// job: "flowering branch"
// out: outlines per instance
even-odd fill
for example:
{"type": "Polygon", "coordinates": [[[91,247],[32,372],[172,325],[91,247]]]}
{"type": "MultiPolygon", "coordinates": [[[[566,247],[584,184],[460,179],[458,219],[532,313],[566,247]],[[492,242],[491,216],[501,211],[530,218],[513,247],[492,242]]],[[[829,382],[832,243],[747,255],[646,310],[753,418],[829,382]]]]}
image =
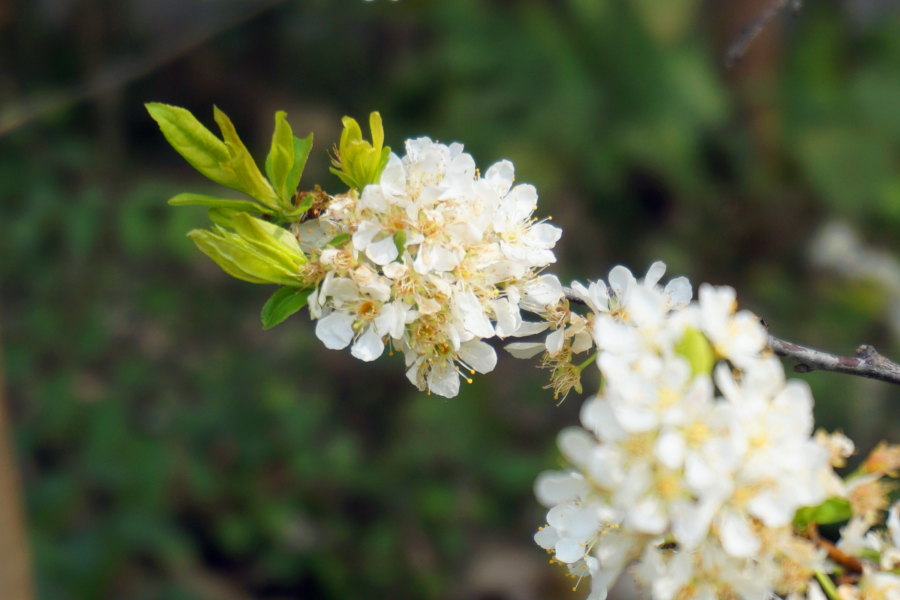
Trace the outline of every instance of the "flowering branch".
{"type": "MultiPolygon", "coordinates": [[[[794,373],[810,373],[814,371],[828,371],[872,379],[900,385],[900,365],[885,358],[872,346],[865,344],[856,349],[856,357],[839,356],[788,342],[769,334],[768,345],[776,355],[796,361],[798,364],[794,366],[794,373]]],[[[563,292],[570,303],[585,305],[585,301],[571,288],[563,287],[563,292]]],[[[763,326],[769,328],[764,319],[759,319],[763,326]]]]}
{"type": "Polygon", "coordinates": [[[189,234],[201,250],[234,277],[251,282],[281,284],[261,312],[266,330],[307,306],[318,337],[329,350],[351,347],[351,354],[364,362],[378,359],[388,345],[404,354],[407,378],[421,390],[450,398],[473,373],[493,371],[498,357],[485,338],[530,337],[547,331],[546,339],[511,343],[504,348],[517,359],[541,355],[541,366],[550,370],[555,399],[581,387],[582,370],[595,364],[605,384],[581,409],[582,427],[565,428],[558,439],[568,470],[542,473],[534,486],[537,497],[550,511],[534,539],[578,581],[591,577],[589,600],[600,600],[626,567],[636,561],[635,576],[653,591],[653,600],[781,597],[799,600],[869,600],[900,597],[900,502],[890,505],[892,484],[881,479],[900,475],[900,446],[879,445],[857,471],[843,481],[835,472],[856,449],[842,433],[813,432],[813,397],[807,383],[785,379],[780,356],[798,361],[795,371],[831,370],[900,384],[900,368],[866,345],[852,358],[833,356],[770,337],[764,321],[738,306],[734,288],[700,284],[696,300],[689,279],[680,276],[660,285],[667,266],[656,261],[639,280],[624,266],[615,266],[604,280],[563,286],[556,276],[540,272],[557,260],[552,250],[563,232],[536,217],[537,191],[528,184],[516,184],[513,163],[501,160],[482,174],[460,144],[442,145],[425,138],[406,141],[404,158],[389,151],[378,112],[370,115],[371,142],[364,140],[358,122],[346,116],[332,171],[350,189],[332,196],[320,190],[297,191],[313,138],[295,138],[284,114],[279,112],[264,176],[222,111],[214,112],[224,140],[213,135],[185,109],[152,103],[147,108],[175,149],[206,177],[249,196],[242,200],[187,193],[172,198],[171,205],[206,205],[213,226],[189,234]],[[843,523],[840,541],[834,545],[817,537],[816,526],[843,523]],[[570,303],[585,305],[585,315],[570,310],[570,303]]]}
{"type": "MultiPolygon", "coordinates": [[[[793,360],[799,363],[793,368],[796,373],[807,373],[818,370],[854,375],[900,385],[900,365],[891,361],[880,354],[873,346],[865,344],[856,349],[855,357],[844,357],[812,349],[782,340],[769,334],[767,344],[777,356],[793,360]]],[[[585,301],[570,288],[564,286],[563,291],[568,302],[585,305],[585,301]]],[[[762,326],[767,327],[766,322],[761,319],[762,326]]]]}

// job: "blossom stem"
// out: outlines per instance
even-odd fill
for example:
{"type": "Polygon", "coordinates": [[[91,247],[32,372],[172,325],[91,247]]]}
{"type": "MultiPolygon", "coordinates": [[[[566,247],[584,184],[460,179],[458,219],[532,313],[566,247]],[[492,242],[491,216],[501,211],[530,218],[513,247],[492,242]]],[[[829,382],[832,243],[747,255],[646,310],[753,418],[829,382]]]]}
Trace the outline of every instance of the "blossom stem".
{"type": "Polygon", "coordinates": [[[837,589],[828,575],[821,571],[815,571],[815,577],[830,600],[840,600],[837,589]]]}
{"type": "Polygon", "coordinates": [[[586,367],[595,362],[600,352],[595,352],[594,354],[576,368],[579,372],[583,371],[586,367]]]}

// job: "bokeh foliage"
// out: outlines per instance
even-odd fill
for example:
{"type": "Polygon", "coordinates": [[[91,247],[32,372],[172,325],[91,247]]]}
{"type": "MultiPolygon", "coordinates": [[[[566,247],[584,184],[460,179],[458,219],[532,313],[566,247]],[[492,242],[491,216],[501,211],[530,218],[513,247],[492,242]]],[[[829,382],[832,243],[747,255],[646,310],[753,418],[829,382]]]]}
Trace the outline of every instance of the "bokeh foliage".
{"type": "MultiPolygon", "coordinates": [[[[341,116],[382,111],[388,144],[397,149],[406,137],[424,134],[465,143],[483,169],[502,157],[515,161],[518,179],[538,185],[542,209],[566,231],[558,253],[562,277],[597,278],[621,262],[639,271],[658,257],[670,263],[670,274],[735,286],[744,305],[756,310],[783,337],[845,353],[867,341],[889,355],[899,350],[888,332],[885,290],[812,270],[806,257],[810,235],[826,218],[846,218],[878,247],[900,253],[900,17],[887,6],[873,21],[858,20],[843,2],[810,2],[784,33],[776,26],[757,41],[743,65],[728,73],[720,61],[743,3],[701,3],[695,0],[481,0],[373,2],[289,1],[229,30],[116,92],[64,109],[0,137],[0,291],[4,357],[42,596],[53,600],[259,598],[491,598],[572,597],[529,539],[542,516],[530,493],[536,472],[556,465],[555,432],[576,420],[581,400],[573,395],[557,409],[542,385],[547,374],[509,358],[451,402],[420,395],[404,380],[399,356],[368,365],[320,347],[303,313],[265,333],[258,312],[271,290],[230,279],[195,249],[184,233],[207,222],[204,209],[166,206],[175,192],[217,193],[170,150],[141,106],[151,100],[187,106],[210,127],[214,102],[231,115],[254,155],[265,154],[274,109],[285,109],[295,131],[316,134],[303,185],[340,189],[324,151],[339,141],[341,116]]],[[[0,110],[92,77],[123,57],[137,56],[190,19],[201,22],[252,2],[130,2],[37,3],[0,0],[0,110]]],[[[827,374],[811,374],[821,424],[843,427],[866,448],[879,438],[900,439],[894,388],[827,374]]]]}

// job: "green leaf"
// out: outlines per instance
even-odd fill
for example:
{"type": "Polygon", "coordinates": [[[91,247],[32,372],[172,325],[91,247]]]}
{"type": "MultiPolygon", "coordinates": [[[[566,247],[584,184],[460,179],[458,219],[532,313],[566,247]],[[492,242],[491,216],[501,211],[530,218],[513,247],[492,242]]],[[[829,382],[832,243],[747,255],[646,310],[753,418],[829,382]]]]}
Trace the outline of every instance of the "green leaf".
{"type": "Polygon", "coordinates": [[[285,185],[290,196],[292,197],[298,186],[313,144],[313,134],[311,133],[305,138],[293,137],[294,157],[293,165],[288,175],[285,185]]]}
{"type": "Polygon", "coordinates": [[[254,244],[262,253],[272,255],[273,260],[281,261],[281,259],[287,260],[290,268],[294,268],[305,263],[306,258],[295,236],[285,229],[271,223],[252,217],[244,212],[234,216],[232,220],[233,228],[243,239],[254,244]]]}
{"type": "Polygon", "coordinates": [[[150,115],[158,124],[163,134],[175,150],[180,154],[196,169],[211,180],[226,186],[238,189],[238,179],[234,172],[222,165],[231,159],[227,146],[200,123],[190,112],[183,108],[157,103],[149,103],[145,105],[150,115]]]}
{"type": "MultiPolygon", "coordinates": [[[[293,262],[269,247],[243,238],[238,234],[218,228],[212,231],[202,230],[194,230],[188,234],[198,247],[218,264],[228,273],[237,278],[256,283],[273,283],[302,288],[298,273],[299,269],[293,262]]],[[[240,213],[235,219],[244,213],[240,213]]]]}
{"type": "Polygon", "coordinates": [[[306,212],[311,208],[315,198],[314,194],[310,193],[303,197],[298,205],[295,210],[298,214],[306,212]]]}
{"type": "Polygon", "coordinates": [[[336,248],[340,248],[347,244],[350,241],[351,237],[349,234],[340,234],[329,241],[327,245],[336,248]]]}
{"type": "Polygon", "coordinates": [[[698,330],[688,327],[685,332],[681,340],[676,344],[675,349],[677,353],[687,358],[691,365],[693,375],[704,374],[711,375],[715,361],[715,355],[712,346],[704,334],[698,330]]]}
{"type": "Polygon", "coordinates": [[[363,141],[361,129],[356,120],[350,117],[346,116],[342,119],[343,128],[339,149],[342,154],[347,151],[354,144],[363,141]]]}
{"type": "Polygon", "coordinates": [[[208,210],[208,216],[213,222],[215,224],[228,229],[234,229],[233,220],[234,216],[244,211],[238,210],[238,209],[219,207],[213,207],[208,210]]]}
{"type": "Polygon", "coordinates": [[[232,256],[232,253],[226,244],[219,237],[215,236],[212,232],[204,230],[194,230],[188,233],[188,237],[192,239],[200,250],[213,260],[227,273],[236,278],[253,283],[268,283],[268,279],[263,279],[249,274],[241,268],[232,256]]]}
{"type": "Polygon", "coordinates": [[[230,119],[218,108],[214,107],[215,119],[222,132],[230,159],[222,165],[234,173],[237,184],[235,188],[246,193],[261,203],[275,209],[280,203],[271,186],[262,175],[247,149],[240,139],[230,119]]]}
{"type": "MultiPolygon", "coordinates": [[[[240,263],[240,267],[252,275],[266,279],[272,283],[280,283],[284,285],[299,286],[299,273],[302,262],[286,252],[279,245],[245,237],[239,233],[225,230],[216,231],[230,244],[236,247],[238,255],[247,260],[246,264],[240,263]],[[265,262],[265,267],[260,267],[259,261],[265,262]]],[[[233,223],[237,226],[245,212],[233,218],[233,223]]]]}
{"type": "Polygon", "coordinates": [[[849,502],[846,498],[832,497],[816,507],[804,507],[798,510],[794,519],[794,525],[797,529],[804,530],[808,524],[813,523],[820,525],[824,525],[842,522],[849,520],[852,516],[852,510],[849,502]]]}
{"type": "Polygon", "coordinates": [[[344,117],[342,121],[344,126],[339,149],[339,160],[332,160],[334,167],[330,171],[337,175],[345,184],[354,189],[361,191],[368,185],[377,182],[387,163],[390,155],[390,147],[383,147],[384,133],[381,118],[378,112],[372,112],[370,116],[370,126],[372,133],[373,143],[363,140],[361,130],[357,122],[350,117],[344,117]]]}
{"type": "Polygon", "coordinates": [[[290,316],[306,306],[309,296],[308,288],[299,289],[290,287],[282,287],[272,295],[263,308],[261,316],[264,330],[267,330],[284,321],[290,316]]]}
{"type": "Polygon", "coordinates": [[[175,206],[187,206],[194,205],[223,208],[228,208],[241,211],[259,214],[275,214],[269,209],[261,206],[254,202],[246,200],[223,199],[204,195],[188,193],[182,193],[168,200],[168,204],[175,206]]]}
{"type": "Polygon", "coordinates": [[[370,130],[372,134],[372,146],[380,151],[384,143],[384,133],[382,120],[379,112],[375,111],[370,114],[370,130]]]}
{"type": "Polygon", "coordinates": [[[334,174],[340,178],[342,182],[350,188],[356,189],[358,187],[356,181],[351,177],[343,171],[334,167],[330,167],[329,171],[334,174]]]}
{"type": "Polygon", "coordinates": [[[399,254],[401,258],[405,251],[405,247],[407,238],[405,230],[400,230],[395,233],[394,238],[395,245],[399,254]]]}
{"type": "Polygon", "coordinates": [[[285,203],[289,203],[293,195],[293,190],[288,190],[286,184],[289,175],[294,165],[294,147],[292,130],[286,119],[286,112],[278,111],[275,116],[275,128],[272,139],[270,151],[266,161],[266,171],[270,181],[276,193],[285,203]]]}

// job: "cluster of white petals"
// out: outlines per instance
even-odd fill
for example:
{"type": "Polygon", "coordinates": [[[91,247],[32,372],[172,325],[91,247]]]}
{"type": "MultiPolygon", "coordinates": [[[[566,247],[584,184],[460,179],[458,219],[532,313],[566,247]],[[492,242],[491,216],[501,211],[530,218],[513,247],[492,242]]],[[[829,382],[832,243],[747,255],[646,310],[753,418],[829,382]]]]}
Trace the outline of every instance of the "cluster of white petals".
{"type": "Polygon", "coordinates": [[[855,515],[846,526],[841,529],[841,538],[836,546],[847,555],[859,558],[862,566],[862,572],[856,584],[841,584],[836,591],[841,600],[891,600],[900,599],[900,503],[896,503],[889,509],[885,529],[874,529],[872,520],[861,514],[855,515]]]}
{"type": "Polygon", "coordinates": [[[596,362],[602,374],[601,392],[586,401],[581,412],[582,426],[563,430],[557,442],[571,470],[541,474],[534,487],[539,501],[549,508],[546,525],[534,538],[577,578],[591,576],[591,600],[601,600],[628,564],[636,562],[635,576],[648,587],[654,600],[733,598],[752,600],[822,594],[813,576],[829,570],[824,551],[791,527],[797,510],[847,493],[832,469],[830,448],[813,438],[813,398],[806,382],[785,379],[782,363],[765,350],[767,334],[753,313],[738,310],[733,288],[701,285],[696,303],[687,279],[674,279],[664,288],[658,285],[666,266],[656,262],[641,282],[622,266],[612,270],[607,284],[573,285],[573,290],[592,311],[584,317],[598,353],[596,362]]]}
{"type": "Polygon", "coordinates": [[[329,349],[342,349],[352,344],[352,355],[367,362],[380,357],[387,342],[405,353],[407,377],[419,388],[448,398],[458,394],[461,371],[488,373],[497,364],[494,349],[482,340],[534,333],[542,327],[523,323],[521,310],[539,311],[562,298],[562,289],[556,277],[539,277],[539,270],[556,261],[553,249],[562,231],[533,217],[538,195],[533,185],[513,185],[514,171],[510,161],[500,161],[481,176],[472,157],[458,144],[445,145],[423,138],[408,141],[404,158],[391,154],[378,184],[367,185],[359,196],[354,192],[334,197],[318,219],[294,226],[301,243],[311,255],[306,270],[316,286],[309,302],[311,317],[318,320],[315,333],[329,349]]]}

